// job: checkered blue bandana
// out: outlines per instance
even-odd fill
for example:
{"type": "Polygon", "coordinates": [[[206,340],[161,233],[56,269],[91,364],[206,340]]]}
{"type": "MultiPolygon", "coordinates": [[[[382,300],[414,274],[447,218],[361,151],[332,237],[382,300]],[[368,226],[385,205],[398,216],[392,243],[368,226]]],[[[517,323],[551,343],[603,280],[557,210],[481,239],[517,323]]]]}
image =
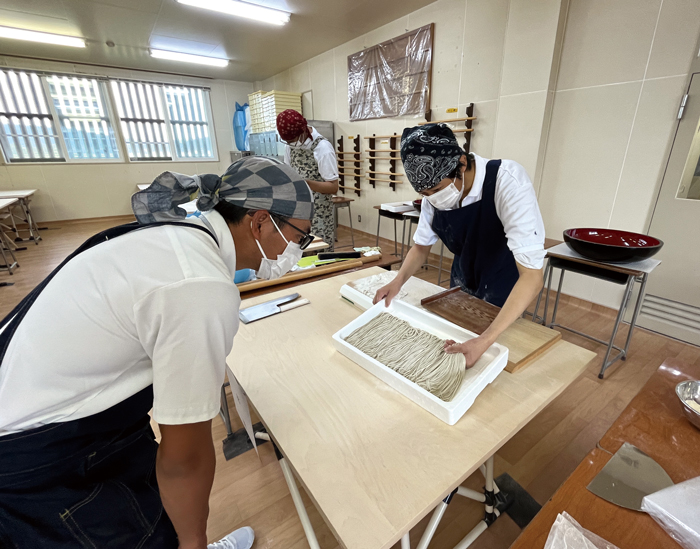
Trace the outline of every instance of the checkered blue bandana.
{"type": "Polygon", "coordinates": [[[305,180],[290,167],[274,159],[258,157],[247,157],[232,164],[223,176],[208,174],[190,176],[173,172],[165,172],[159,175],[148,188],[133,195],[131,201],[133,211],[140,225],[161,221],[182,219],[186,217],[186,211],[178,206],[197,198],[197,208],[201,211],[210,211],[221,200],[251,210],[264,210],[286,218],[311,220],[313,216],[313,196],[305,180]]]}
{"type": "Polygon", "coordinates": [[[401,141],[400,152],[406,176],[416,192],[420,192],[434,187],[457,167],[460,158],[465,152],[459,145],[452,131],[445,124],[429,124],[404,129],[401,141]]]}

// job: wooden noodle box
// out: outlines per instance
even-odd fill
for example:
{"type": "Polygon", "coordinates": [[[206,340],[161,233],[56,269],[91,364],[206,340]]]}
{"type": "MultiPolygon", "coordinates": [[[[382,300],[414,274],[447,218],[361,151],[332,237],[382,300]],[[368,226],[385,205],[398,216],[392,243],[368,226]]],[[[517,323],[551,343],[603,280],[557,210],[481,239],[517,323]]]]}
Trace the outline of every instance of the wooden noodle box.
{"type": "MultiPolygon", "coordinates": [[[[498,307],[464,292],[459,288],[454,288],[423,299],[420,304],[428,310],[446,319],[455,324],[480,335],[486,330],[500,311],[498,307]]],[[[509,359],[505,371],[512,373],[522,369],[548,349],[561,338],[561,333],[531,321],[519,318],[497,338],[496,342],[509,349],[509,359]]]]}

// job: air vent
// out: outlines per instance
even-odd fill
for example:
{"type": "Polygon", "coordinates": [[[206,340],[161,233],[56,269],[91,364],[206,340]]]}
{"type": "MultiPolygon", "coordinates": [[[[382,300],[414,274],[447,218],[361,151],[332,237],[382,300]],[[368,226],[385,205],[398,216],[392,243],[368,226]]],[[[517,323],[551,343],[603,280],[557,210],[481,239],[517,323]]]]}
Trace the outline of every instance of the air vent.
{"type": "Polygon", "coordinates": [[[699,334],[700,334],[700,308],[674,301],[661,297],[647,294],[642,305],[641,314],[655,320],[670,324],[673,326],[699,334]]]}

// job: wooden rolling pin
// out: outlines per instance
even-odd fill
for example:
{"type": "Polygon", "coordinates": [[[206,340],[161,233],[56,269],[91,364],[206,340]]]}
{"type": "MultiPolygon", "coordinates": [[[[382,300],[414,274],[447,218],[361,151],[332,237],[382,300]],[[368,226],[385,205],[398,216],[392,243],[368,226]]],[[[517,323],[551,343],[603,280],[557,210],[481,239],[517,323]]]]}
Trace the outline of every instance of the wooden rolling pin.
{"type": "MultiPolygon", "coordinates": [[[[362,267],[364,263],[361,259],[347,261],[342,261],[319,267],[316,267],[288,274],[276,279],[270,280],[258,280],[242,283],[237,285],[241,293],[266,287],[323,275],[335,272],[347,270],[362,267]]],[[[370,257],[380,259],[380,255],[370,257]]]]}

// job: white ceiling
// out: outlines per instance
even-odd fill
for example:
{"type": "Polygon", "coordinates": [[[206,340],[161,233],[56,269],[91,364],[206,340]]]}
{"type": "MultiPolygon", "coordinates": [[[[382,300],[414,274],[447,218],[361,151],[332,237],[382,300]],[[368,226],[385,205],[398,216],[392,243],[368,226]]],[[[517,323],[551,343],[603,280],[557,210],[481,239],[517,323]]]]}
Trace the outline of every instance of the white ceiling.
{"type": "Polygon", "coordinates": [[[84,37],[88,43],[85,49],[48,45],[0,38],[0,54],[30,57],[244,81],[263,80],[286,69],[431,3],[436,0],[253,0],[257,3],[292,12],[291,20],[287,25],[280,27],[179,4],[174,0],[2,0],[0,7],[0,25],[84,37]],[[231,59],[229,66],[221,69],[150,58],[148,47],[231,59]],[[106,41],[114,42],[114,47],[107,47],[106,41]]]}

